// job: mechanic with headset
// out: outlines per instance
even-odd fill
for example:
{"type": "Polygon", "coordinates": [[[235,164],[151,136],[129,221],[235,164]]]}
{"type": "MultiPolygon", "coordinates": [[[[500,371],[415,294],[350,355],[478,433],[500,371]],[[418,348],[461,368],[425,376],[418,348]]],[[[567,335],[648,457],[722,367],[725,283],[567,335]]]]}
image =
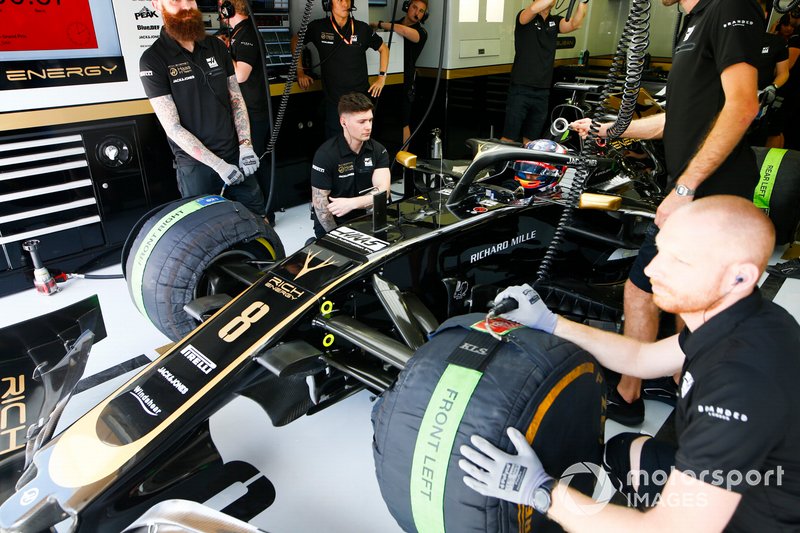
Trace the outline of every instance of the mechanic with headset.
{"type": "MultiPolygon", "coordinates": [[[[323,9],[331,15],[310,22],[305,33],[303,46],[312,42],[319,55],[325,101],[325,137],[330,138],[338,135],[340,130],[337,106],[342,95],[352,92],[360,92],[376,98],[380,95],[384,86],[389,62],[389,48],[367,23],[355,19],[350,12],[355,9],[352,0],[323,0],[323,9]],[[367,49],[377,50],[380,55],[380,71],[377,80],[370,86],[366,57],[367,49]]],[[[304,70],[301,59],[298,59],[297,82],[302,89],[307,89],[313,80],[304,70]]],[[[293,36],[292,43],[293,51],[297,43],[297,36],[293,36]]]]}
{"type": "Polygon", "coordinates": [[[514,32],[515,55],[511,73],[511,82],[507,97],[504,128],[502,140],[527,143],[532,140],[540,138],[547,117],[550,89],[552,82],[557,37],[559,33],[568,33],[579,29],[586,14],[588,0],[583,0],[569,21],[560,16],[549,14],[556,0],[535,0],[517,14],[514,32]]]}
{"type": "Polygon", "coordinates": [[[657,237],[658,253],[645,269],[652,280],[655,303],[663,310],[680,314],[686,325],[681,333],[655,342],[645,342],[570,321],[549,311],[536,292],[527,285],[508,288],[495,299],[514,298],[520,307],[500,316],[569,340],[593,354],[604,367],[643,378],[682,372],[682,384],[675,414],[677,446],[637,433],[624,433],[611,438],[605,446],[604,461],[611,478],[628,500],[628,507],[600,504],[570,488],[568,478],[556,481],[544,469],[532,447],[518,430],[509,427],[508,434],[519,454],[507,454],[479,436],[472,436],[470,446],[462,446],[459,465],[467,474],[463,482],[481,494],[533,507],[570,531],[800,531],[800,409],[800,389],[796,383],[800,370],[800,326],[786,310],[763,297],[756,286],[774,249],[775,231],[769,218],[748,200],[730,195],[704,197],[676,210],[666,221],[657,237]],[[632,507],[650,507],[644,514],[632,507]]]}
{"type": "Polygon", "coordinates": [[[402,111],[403,121],[403,144],[407,141],[411,134],[410,127],[412,104],[415,98],[416,62],[424,47],[428,37],[427,32],[422,25],[429,16],[429,0],[403,0],[402,9],[407,15],[393,23],[381,21],[370,25],[379,30],[392,30],[404,38],[404,66],[403,107],[402,111]]]}
{"type": "Polygon", "coordinates": [[[338,135],[324,142],[314,156],[311,173],[313,219],[315,234],[318,238],[345,221],[363,215],[373,204],[373,193],[389,192],[390,182],[389,160],[387,150],[379,143],[371,139],[374,106],[369,98],[361,93],[354,92],[343,95],[337,105],[341,129],[338,135]]]}
{"type": "Polygon", "coordinates": [[[152,0],[153,7],[161,16],[164,23],[159,37],[142,55],[140,62],[140,79],[154,111],[166,133],[174,155],[179,190],[184,197],[206,194],[219,194],[223,187],[227,187],[227,195],[260,216],[264,215],[264,198],[254,174],[260,163],[253,149],[247,111],[232,63],[224,44],[220,40],[206,34],[202,16],[194,0],[152,0]]]}
{"type": "MultiPolygon", "coordinates": [[[[258,156],[265,153],[270,129],[268,106],[267,100],[269,91],[266,85],[264,73],[264,62],[258,40],[260,36],[256,31],[249,16],[248,0],[219,0],[218,5],[220,17],[228,29],[228,46],[239,85],[246,105],[250,123],[253,148],[258,156]]],[[[256,175],[260,187],[266,197],[270,190],[271,179],[269,165],[259,165],[256,175]]],[[[274,209],[265,214],[270,225],[274,225],[275,219],[274,209]]]]}
{"type": "MultiPolygon", "coordinates": [[[[666,87],[667,112],[632,121],[621,136],[645,139],[663,138],[670,191],[658,207],[655,222],[649,226],[624,288],[625,334],[640,341],[656,340],[659,324],[659,312],[653,301],[652,290],[644,269],[655,254],[655,235],[673,211],[697,198],[714,194],[731,194],[752,199],[759,176],[753,152],[744,140],[744,135],[758,112],[756,67],[764,30],[764,16],[755,0],[661,0],[664,5],[680,4],[686,15],[678,38],[666,87]]],[[[644,419],[641,380],[623,375],[617,386],[609,388],[608,417],[625,425],[639,425],[644,419]]],[[[591,120],[583,119],[572,123],[570,127],[586,137],[591,120]]],[[[676,382],[666,379],[662,390],[674,398],[676,382]]],[[[598,135],[605,138],[609,124],[601,124],[598,135]]]]}

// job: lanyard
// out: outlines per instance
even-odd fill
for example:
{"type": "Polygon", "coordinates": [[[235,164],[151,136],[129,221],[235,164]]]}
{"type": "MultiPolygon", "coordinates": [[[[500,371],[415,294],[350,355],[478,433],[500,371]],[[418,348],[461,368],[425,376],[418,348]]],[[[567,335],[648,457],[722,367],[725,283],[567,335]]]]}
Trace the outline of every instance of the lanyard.
{"type": "Polygon", "coordinates": [[[350,39],[346,39],[339,30],[339,29],[332,16],[330,18],[333,28],[342,40],[344,42],[348,45],[352,44],[354,33],[354,24],[352,16],[350,18],[351,34],[350,39]]]}

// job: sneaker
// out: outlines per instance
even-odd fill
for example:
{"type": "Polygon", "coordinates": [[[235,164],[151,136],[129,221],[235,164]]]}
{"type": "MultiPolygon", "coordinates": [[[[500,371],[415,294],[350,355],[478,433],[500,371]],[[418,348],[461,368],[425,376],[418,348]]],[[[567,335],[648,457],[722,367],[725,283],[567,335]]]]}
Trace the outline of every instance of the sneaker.
{"type": "Polygon", "coordinates": [[[665,403],[674,407],[676,405],[678,396],[678,387],[673,378],[670,376],[666,377],[644,381],[642,387],[642,397],[645,399],[658,401],[665,403]]]}
{"type": "Polygon", "coordinates": [[[644,420],[644,416],[645,412],[643,398],[638,398],[630,404],[622,398],[617,389],[616,385],[609,385],[607,393],[607,410],[606,414],[607,418],[626,426],[639,426],[644,420]]]}

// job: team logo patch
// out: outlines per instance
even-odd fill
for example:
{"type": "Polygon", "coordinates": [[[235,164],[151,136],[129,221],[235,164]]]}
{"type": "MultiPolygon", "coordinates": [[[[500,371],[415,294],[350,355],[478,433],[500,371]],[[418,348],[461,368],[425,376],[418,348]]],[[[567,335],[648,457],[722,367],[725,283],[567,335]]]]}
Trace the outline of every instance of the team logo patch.
{"type": "Polygon", "coordinates": [[[694,379],[690,372],[687,371],[683,376],[681,386],[681,396],[682,398],[686,396],[692,387],[694,383],[694,379]]]}
{"type": "Polygon", "coordinates": [[[369,167],[373,166],[372,158],[368,157],[365,157],[364,160],[364,165],[365,167],[369,167]]]}
{"type": "Polygon", "coordinates": [[[215,57],[207,57],[206,60],[210,68],[218,68],[219,66],[217,62],[215,57]]]}
{"type": "Polygon", "coordinates": [[[351,162],[341,163],[338,166],[338,172],[340,175],[346,173],[352,173],[354,170],[354,165],[352,161],[351,162]]]}

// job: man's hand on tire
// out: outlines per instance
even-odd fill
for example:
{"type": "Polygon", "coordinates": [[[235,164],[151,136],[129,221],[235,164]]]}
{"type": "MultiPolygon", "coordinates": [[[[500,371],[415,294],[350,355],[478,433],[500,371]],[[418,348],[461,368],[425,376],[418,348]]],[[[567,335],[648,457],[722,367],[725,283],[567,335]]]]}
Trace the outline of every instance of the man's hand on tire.
{"type": "Polygon", "coordinates": [[[537,329],[552,334],[556,327],[558,317],[548,309],[537,292],[528,284],[509,287],[496,296],[494,303],[499,304],[503,299],[510,298],[516,300],[518,304],[517,308],[511,311],[501,314],[501,316],[534,329],[537,329]]]}

